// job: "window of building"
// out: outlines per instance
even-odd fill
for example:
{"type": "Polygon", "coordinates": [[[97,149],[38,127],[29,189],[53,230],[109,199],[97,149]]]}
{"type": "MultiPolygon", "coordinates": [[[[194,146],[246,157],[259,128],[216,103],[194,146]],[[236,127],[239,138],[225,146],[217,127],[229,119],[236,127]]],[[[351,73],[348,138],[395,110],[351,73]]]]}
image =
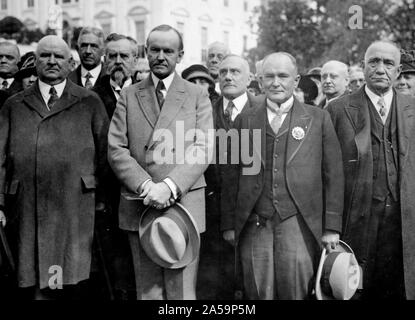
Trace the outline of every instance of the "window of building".
{"type": "Polygon", "coordinates": [[[27,7],[29,8],[33,8],[35,5],[34,0],[27,0],[27,7]]]}
{"type": "Polygon", "coordinates": [[[248,48],[248,38],[245,34],[243,37],[243,51],[246,52],[248,48]]]}
{"type": "Polygon", "coordinates": [[[208,31],[207,27],[202,27],[201,30],[201,49],[202,47],[201,55],[201,59],[204,63],[205,62],[207,61],[207,57],[208,39],[208,31]]]}
{"type": "Polygon", "coordinates": [[[247,12],[248,10],[248,1],[244,1],[244,11],[247,12]]]}
{"type": "Polygon", "coordinates": [[[224,0],[224,5],[225,7],[229,7],[229,0],[224,0]]]}
{"type": "Polygon", "coordinates": [[[8,8],[8,0],[1,0],[1,2],[0,9],[3,10],[7,10],[8,8]]]}
{"type": "Polygon", "coordinates": [[[176,26],[177,30],[181,35],[184,41],[184,37],[185,23],[183,22],[177,22],[176,26]]]}
{"type": "Polygon", "coordinates": [[[224,44],[226,44],[229,48],[229,40],[230,36],[229,31],[224,31],[223,34],[223,40],[224,44]]]}
{"type": "Polygon", "coordinates": [[[112,32],[112,26],[111,22],[104,22],[106,23],[101,23],[101,28],[104,33],[105,36],[107,36],[111,34],[112,32]]]}
{"type": "Polygon", "coordinates": [[[145,21],[141,20],[137,20],[135,21],[136,31],[136,39],[138,43],[139,44],[141,45],[145,43],[145,21]]]}

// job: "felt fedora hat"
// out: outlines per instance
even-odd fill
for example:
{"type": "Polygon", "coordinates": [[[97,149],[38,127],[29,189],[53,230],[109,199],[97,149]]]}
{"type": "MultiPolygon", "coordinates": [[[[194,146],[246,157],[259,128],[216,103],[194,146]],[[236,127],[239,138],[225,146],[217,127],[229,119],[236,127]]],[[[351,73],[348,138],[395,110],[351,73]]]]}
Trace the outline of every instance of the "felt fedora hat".
{"type": "Polygon", "coordinates": [[[148,257],[155,263],[163,268],[174,269],[182,268],[192,263],[198,256],[200,248],[200,234],[196,223],[186,208],[178,203],[173,206],[165,210],[159,210],[150,207],[145,210],[140,219],[139,228],[140,243],[148,257]]]}
{"type": "Polygon", "coordinates": [[[362,271],[351,248],[344,242],[341,240],[335,251],[327,254],[326,249],[323,249],[316,277],[315,292],[317,300],[348,300],[352,298],[361,283],[362,275],[362,271]]]}

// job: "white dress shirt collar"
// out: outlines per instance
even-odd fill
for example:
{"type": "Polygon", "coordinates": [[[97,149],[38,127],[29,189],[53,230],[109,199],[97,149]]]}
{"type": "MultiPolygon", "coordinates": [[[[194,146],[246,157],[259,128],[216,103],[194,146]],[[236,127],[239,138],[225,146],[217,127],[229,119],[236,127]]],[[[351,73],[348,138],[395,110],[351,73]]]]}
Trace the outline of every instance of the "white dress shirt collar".
{"type": "MultiPolygon", "coordinates": [[[[169,76],[162,80],[166,89],[167,90],[163,90],[163,94],[165,97],[172,83],[175,76],[175,72],[174,72],[169,75],[169,76]]],[[[160,80],[160,79],[156,77],[152,72],[151,75],[155,87],[156,89],[158,84],[160,80]]]]}
{"type": "MultiPolygon", "coordinates": [[[[46,105],[47,106],[50,96],[50,89],[52,86],[43,82],[40,79],[38,82],[39,89],[41,93],[43,99],[46,105]]],[[[64,81],[58,84],[53,86],[55,89],[59,98],[61,97],[65,88],[67,82],[66,78],[64,81]]]]}
{"type": "MultiPolygon", "coordinates": [[[[386,113],[385,117],[381,117],[384,122],[385,123],[392,105],[394,94],[392,88],[389,91],[382,96],[385,102],[386,113]]],[[[375,93],[366,85],[365,86],[365,91],[370,100],[380,115],[380,108],[378,104],[378,102],[381,97],[375,93]]]]}
{"type": "Polygon", "coordinates": [[[102,66],[101,62],[98,66],[93,69],[88,71],[89,70],[85,69],[81,64],[81,74],[82,82],[83,86],[85,86],[86,80],[86,76],[88,72],[91,74],[92,78],[90,78],[91,83],[94,85],[95,85],[96,81],[97,81],[102,70],[102,66]]]}
{"type": "MultiPolygon", "coordinates": [[[[232,115],[232,121],[234,121],[239,114],[240,114],[247,103],[248,101],[248,96],[246,92],[241,95],[233,100],[232,101],[234,104],[236,110],[233,110],[232,115]]],[[[228,98],[223,97],[223,110],[226,111],[228,105],[230,100],[226,99],[228,98]]]]}
{"type": "MultiPolygon", "coordinates": [[[[286,109],[287,108],[292,108],[292,107],[294,103],[294,98],[292,95],[287,101],[281,104],[281,106],[267,98],[267,106],[268,106],[267,110],[267,114],[270,125],[276,116],[276,113],[269,109],[273,109],[276,110],[282,107],[282,108],[286,109]]],[[[282,114],[282,123],[283,123],[287,115],[287,113],[283,113],[285,114],[282,114]]]]}

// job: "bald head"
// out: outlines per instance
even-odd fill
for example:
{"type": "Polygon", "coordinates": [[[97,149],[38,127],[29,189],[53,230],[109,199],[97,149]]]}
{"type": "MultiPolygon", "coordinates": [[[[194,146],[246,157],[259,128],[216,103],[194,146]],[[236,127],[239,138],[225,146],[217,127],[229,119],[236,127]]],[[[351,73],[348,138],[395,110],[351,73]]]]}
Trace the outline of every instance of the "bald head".
{"type": "Polygon", "coordinates": [[[400,64],[401,55],[400,50],[393,42],[387,41],[376,41],[371,44],[366,51],[365,56],[365,63],[367,63],[368,59],[368,58],[373,52],[382,51],[387,51],[391,53],[394,57],[397,64],[400,64]]]}
{"type": "Polygon", "coordinates": [[[36,53],[37,60],[36,61],[36,68],[40,80],[51,85],[55,85],[64,81],[70,72],[70,63],[71,55],[69,47],[63,39],[53,35],[51,36],[46,36],[39,41],[36,53]]]}
{"type": "Polygon", "coordinates": [[[219,42],[215,42],[210,45],[209,44],[208,50],[207,65],[210,74],[215,80],[218,79],[219,73],[219,65],[222,61],[224,57],[230,54],[230,50],[229,49],[224,43],[219,42]]]}
{"type": "Polygon", "coordinates": [[[364,72],[366,83],[369,89],[379,95],[382,95],[392,89],[394,83],[398,77],[401,70],[400,59],[401,57],[399,48],[394,43],[387,41],[378,41],[371,44],[368,48],[365,55],[365,63],[364,72]]]}
{"type": "Polygon", "coordinates": [[[332,60],[324,64],[322,68],[321,73],[323,92],[328,100],[330,100],[340,96],[344,94],[348,88],[349,80],[348,66],[344,63],[336,60],[332,60]]]}
{"type": "Polygon", "coordinates": [[[0,42],[0,77],[5,79],[14,77],[18,70],[18,65],[17,65],[20,60],[20,52],[16,44],[8,42],[0,42]]]}
{"type": "Polygon", "coordinates": [[[267,98],[277,104],[280,105],[290,99],[293,95],[295,88],[297,88],[300,78],[297,65],[296,60],[291,54],[284,52],[278,52],[270,55],[265,58],[263,64],[263,80],[262,82],[267,98]]]}

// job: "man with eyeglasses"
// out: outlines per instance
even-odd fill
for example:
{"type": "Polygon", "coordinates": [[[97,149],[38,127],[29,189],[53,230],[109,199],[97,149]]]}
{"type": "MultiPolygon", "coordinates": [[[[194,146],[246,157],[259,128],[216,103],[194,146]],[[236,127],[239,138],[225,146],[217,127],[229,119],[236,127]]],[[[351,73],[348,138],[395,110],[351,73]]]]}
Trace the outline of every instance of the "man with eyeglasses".
{"type": "Polygon", "coordinates": [[[100,84],[102,78],[105,74],[105,68],[104,68],[101,60],[104,53],[104,42],[105,38],[102,30],[94,27],[85,27],[80,32],[78,40],[78,52],[81,60],[81,64],[77,69],[70,73],[69,78],[71,81],[80,86],[91,89],[100,84]]]}
{"type": "Polygon", "coordinates": [[[364,72],[366,85],[355,93],[333,101],[328,107],[341,145],[346,183],[344,212],[343,239],[352,247],[363,270],[363,290],[356,296],[366,300],[379,299],[400,300],[405,299],[415,299],[415,270],[413,263],[415,256],[415,204],[414,200],[415,188],[415,133],[415,99],[396,92],[393,86],[401,70],[400,50],[392,42],[378,41],[370,45],[365,53],[364,72]]]}

